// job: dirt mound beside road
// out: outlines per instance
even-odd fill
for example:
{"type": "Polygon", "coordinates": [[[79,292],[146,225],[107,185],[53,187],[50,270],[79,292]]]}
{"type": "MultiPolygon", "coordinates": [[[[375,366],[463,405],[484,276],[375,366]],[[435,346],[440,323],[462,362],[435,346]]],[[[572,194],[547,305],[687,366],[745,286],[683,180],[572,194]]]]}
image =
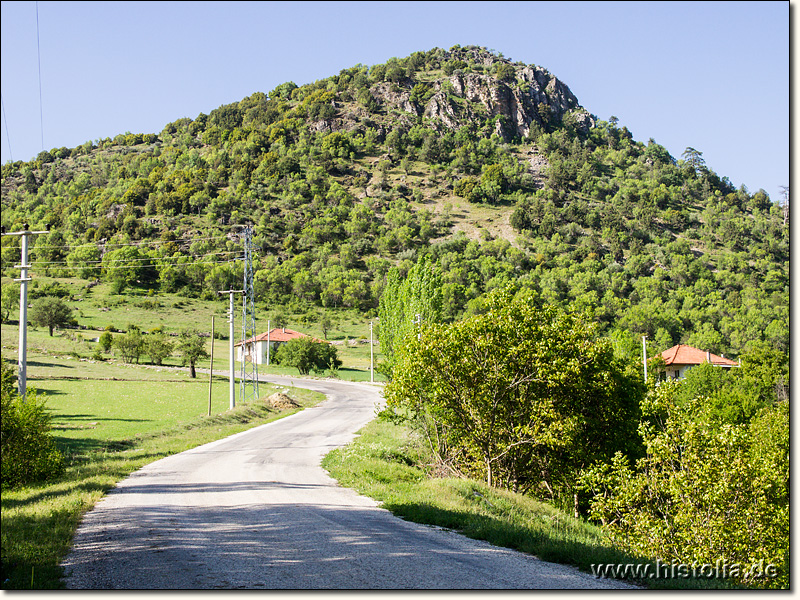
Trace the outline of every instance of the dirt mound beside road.
{"type": "Polygon", "coordinates": [[[301,406],[284,393],[280,392],[276,392],[266,399],[267,404],[269,404],[271,408],[278,410],[283,410],[300,407],[301,406]]]}

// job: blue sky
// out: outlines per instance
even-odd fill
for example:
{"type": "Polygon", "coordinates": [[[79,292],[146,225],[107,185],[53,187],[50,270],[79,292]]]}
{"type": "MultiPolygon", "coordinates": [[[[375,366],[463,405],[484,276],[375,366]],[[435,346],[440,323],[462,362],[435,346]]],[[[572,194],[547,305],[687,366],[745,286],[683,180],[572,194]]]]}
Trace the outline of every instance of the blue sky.
{"type": "Polygon", "coordinates": [[[2,160],[30,160],[43,149],[69,147],[122,133],[159,133],[167,123],[182,117],[193,117],[290,80],[300,85],[322,79],[358,64],[373,65],[435,47],[475,45],[495,50],[511,60],[544,67],[569,86],[584,108],[604,120],[615,115],[640,142],[653,138],[677,158],[689,146],[701,151],[708,167],[753,192],[762,187],[776,201],[782,185],[789,185],[789,2],[136,2],[2,1],[2,160]]]}

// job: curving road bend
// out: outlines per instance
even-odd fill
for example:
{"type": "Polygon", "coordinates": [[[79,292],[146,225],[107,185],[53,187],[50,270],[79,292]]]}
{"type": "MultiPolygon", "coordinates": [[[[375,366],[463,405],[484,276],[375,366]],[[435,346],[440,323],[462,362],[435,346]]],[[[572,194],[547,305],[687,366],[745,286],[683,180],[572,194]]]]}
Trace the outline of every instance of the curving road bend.
{"type": "Polygon", "coordinates": [[[126,478],[85,516],[64,562],[66,586],[70,589],[563,589],[631,588],[622,582],[595,578],[573,568],[540,561],[534,557],[469,539],[452,532],[403,521],[378,506],[376,502],[338,485],[319,465],[324,454],[353,440],[356,431],[374,418],[376,406],[382,403],[380,388],[367,384],[269,377],[264,381],[310,388],[327,394],[327,401],[289,417],[155,462],[126,478]]]}

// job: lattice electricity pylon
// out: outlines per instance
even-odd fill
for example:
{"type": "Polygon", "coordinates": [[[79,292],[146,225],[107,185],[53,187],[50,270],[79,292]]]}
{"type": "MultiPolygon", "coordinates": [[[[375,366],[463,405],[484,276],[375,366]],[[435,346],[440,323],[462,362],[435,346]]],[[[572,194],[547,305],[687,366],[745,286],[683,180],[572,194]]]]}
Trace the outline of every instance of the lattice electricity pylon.
{"type": "Polygon", "coordinates": [[[250,353],[247,352],[246,340],[254,339],[256,335],[254,279],[252,260],[252,227],[247,226],[244,231],[244,280],[242,332],[243,350],[240,385],[240,397],[242,401],[253,400],[258,400],[259,396],[258,391],[257,346],[253,340],[250,353]],[[250,361],[247,359],[249,353],[250,361]]]}

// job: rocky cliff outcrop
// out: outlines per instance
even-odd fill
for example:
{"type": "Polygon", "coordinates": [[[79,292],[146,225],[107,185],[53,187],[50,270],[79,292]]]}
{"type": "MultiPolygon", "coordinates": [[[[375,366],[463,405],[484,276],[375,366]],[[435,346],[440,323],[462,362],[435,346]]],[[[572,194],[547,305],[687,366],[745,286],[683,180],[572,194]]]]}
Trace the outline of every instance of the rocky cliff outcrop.
{"type": "Polygon", "coordinates": [[[472,68],[457,70],[450,75],[428,84],[434,92],[422,105],[412,100],[412,90],[416,82],[412,77],[401,83],[382,83],[373,87],[371,92],[384,107],[428,119],[448,129],[456,129],[476,119],[495,119],[495,131],[507,140],[529,135],[532,124],[547,128],[548,124],[559,123],[568,114],[577,128],[586,129],[594,125],[594,118],[580,106],[578,100],[566,85],[542,67],[514,64],[491,55],[480,54],[473,57],[472,68]],[[498,76],[498,64],[506,67],[502,76],[498,76]]]}

